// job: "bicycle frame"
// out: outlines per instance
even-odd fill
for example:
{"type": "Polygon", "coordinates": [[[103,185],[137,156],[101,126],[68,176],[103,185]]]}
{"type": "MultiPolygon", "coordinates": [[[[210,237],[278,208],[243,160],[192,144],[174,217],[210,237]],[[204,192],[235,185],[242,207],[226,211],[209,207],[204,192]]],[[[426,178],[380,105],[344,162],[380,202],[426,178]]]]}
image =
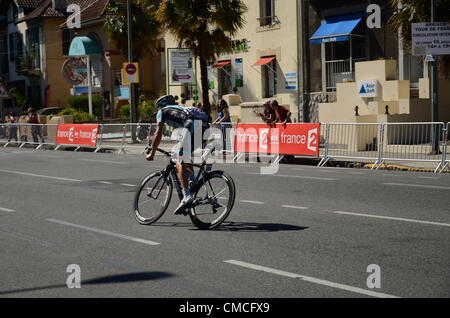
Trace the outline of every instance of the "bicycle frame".
{"type": "MultiPolygon", "coordinates": [[[[183,195],[180,181],[178,175],[178,171],[176,167],[176,162],[171,158],[167,166],[162,172],[162,177],[165,182],[169,176],[170,176],[173,181],[176,190],[180,201],[183,199],[183,195]]],[[[201,177],[204,179],[206,173],[208,173],[205,169],[207,156],[202,159],[202,164],[188,164],[193,167],[200,168],[198,172],[191,184],[189,190],[193,193],[201,177]]],[[[172,156],[167,152],[158,148],[158,151],[169,157],[172,156]]],[[[210,151],[208,154],[209,155],[210,151]]],[[[157,183],[155,186],[156,187],[157,183]]]]}

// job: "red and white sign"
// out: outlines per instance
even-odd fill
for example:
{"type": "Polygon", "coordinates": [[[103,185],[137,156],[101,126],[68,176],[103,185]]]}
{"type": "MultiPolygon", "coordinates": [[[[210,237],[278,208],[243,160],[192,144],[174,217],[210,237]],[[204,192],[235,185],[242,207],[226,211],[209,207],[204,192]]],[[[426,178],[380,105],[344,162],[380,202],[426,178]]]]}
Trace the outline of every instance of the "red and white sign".
{"type": "Polygon", "coordinates": [[[266,124],[238,124],[236,128],[235,137],[235,152],[250,153],[259,153],[276,154],[295,155],[318,156],[319,154],[320,124],[287,124],[285,128],[280,124],[270,126],[266,124]]]}
{"type": "Polygon", "coordinates": [[[139,68],[138,63],[123,63],[122,76],[123,76],[122,80],[123,84],[134,83],[139,83],[139,68]]]}
{"type": "Polygon", "coordinates": [[[9,99],[11,98],[8,92],[8,91],[5,86],[1,83],[0,84],[0,99],[9,99]]]}
{"type": "Polygon", "coordinates": [[[98,129],[98,125],[94,124],[59,124],[57,128],[56,144],[72,145],[87,146],[96,146],[97,141],[98,129]]]}

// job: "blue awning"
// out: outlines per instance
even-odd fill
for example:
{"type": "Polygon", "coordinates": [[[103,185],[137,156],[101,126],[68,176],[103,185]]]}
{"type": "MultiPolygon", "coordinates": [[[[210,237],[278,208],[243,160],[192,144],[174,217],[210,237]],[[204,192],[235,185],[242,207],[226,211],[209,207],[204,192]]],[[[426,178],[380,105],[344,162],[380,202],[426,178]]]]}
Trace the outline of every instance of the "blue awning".
{"type": "Polygon", "coordinates": [[[100,48],[97,42],[94,40],[86,36],[79,36],[72,39],[69,50],[69,56],[79,56],[95,54],[100,54],[101,52],[100,48]]]}
{"type": "Polygon", "coordinates": [[[351,36],[353,31],[358,25],[361,21],[364,16],[364,12],[355,14],[340,16],[328,17],[323,21],[321,25],[311,37],[310,39],[310,43],[317,44],[330,42],[345,41],[349,40],[350,36],[351,36]]]}

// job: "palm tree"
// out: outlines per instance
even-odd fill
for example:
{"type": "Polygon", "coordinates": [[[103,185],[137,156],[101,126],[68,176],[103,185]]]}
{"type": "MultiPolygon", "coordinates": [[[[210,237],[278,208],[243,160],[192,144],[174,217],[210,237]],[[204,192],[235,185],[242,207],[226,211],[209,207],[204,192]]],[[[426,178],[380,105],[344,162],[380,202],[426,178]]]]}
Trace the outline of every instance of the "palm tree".
{"type": "MultiPolygon", "coordinates": [[[[158,8],[161,0],[131,0],[132,37],[133,39],[133,57],[137,60],[143,57],[147,54],[155,54],[159,44],[159,38],[161,29],[160,24],[157,20],[153,18],[154,14],[158,8]]],[[[110,40],[121,52],[122,56],[127,56],[128,51],[127,20],[127,13],[126,0],[110,0],[106,9],[106,19],[103,28],[108,35],[110,40]]]]}
{"type": "MultiPolygon", "coordinates": [[[[411,23],[427,22],[431,21],[431,0],[390,0],[390,3],[394,11],[389,21],[394,30],[396,31],[400,30],[400,34],[403,41],[404,48],[408,50],[411,48],[411,23]]],[[[436,21],[441,22],[450,22],[450,0],[437,0],[437,16],[436,21]]],[[[450,56],[446,55],[438,56],[440,74],[448,77],[450,73],[450,56]]]]}
{"type": "Polygon", "coordinates": [[[247,11],[247,7],[242,0],[162,0],[161,4],[156,14],[156,18],[175,38],[178,42],[179,47],[185,47],[191,49],[195,57],[199,59],[200,64],[201,84],[203,104],[206,112],[211,113],[211,108],[209,98],[209,90],[207,68],[208,62],[214,61],[218,55],[231,49],[231,40],[244,25],[245,21],[242,15],[247,11]]]}

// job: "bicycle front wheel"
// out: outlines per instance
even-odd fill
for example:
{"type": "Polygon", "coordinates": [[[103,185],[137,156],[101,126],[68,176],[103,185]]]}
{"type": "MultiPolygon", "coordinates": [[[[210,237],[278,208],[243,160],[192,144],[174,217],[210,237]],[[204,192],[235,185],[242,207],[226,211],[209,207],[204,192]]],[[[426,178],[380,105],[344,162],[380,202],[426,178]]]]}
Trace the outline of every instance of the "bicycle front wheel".
{"type": "Polygon", "coordinates": [[[204,181],[203,179],[199,180],[199,184],[197,190],[194,195],[194,202],[189,215],[194,225],[200,229],[212,229],[218,226],[227,218],[233,207],[235,199],[235,185],[233,180],[228,173],[221,171],[213,171],[205,176],[204,181]]]}
{"type": "Polygon", "coordinates": [[[151,174],[144,178],[135,194],[134,205],[134,212],[136,220],[141,224],[148,225],[157,221],[163,214],[169,205],[172,193],[172,183],[170,178],[164,179],[160,172],[156,172],[151,174]]]}

